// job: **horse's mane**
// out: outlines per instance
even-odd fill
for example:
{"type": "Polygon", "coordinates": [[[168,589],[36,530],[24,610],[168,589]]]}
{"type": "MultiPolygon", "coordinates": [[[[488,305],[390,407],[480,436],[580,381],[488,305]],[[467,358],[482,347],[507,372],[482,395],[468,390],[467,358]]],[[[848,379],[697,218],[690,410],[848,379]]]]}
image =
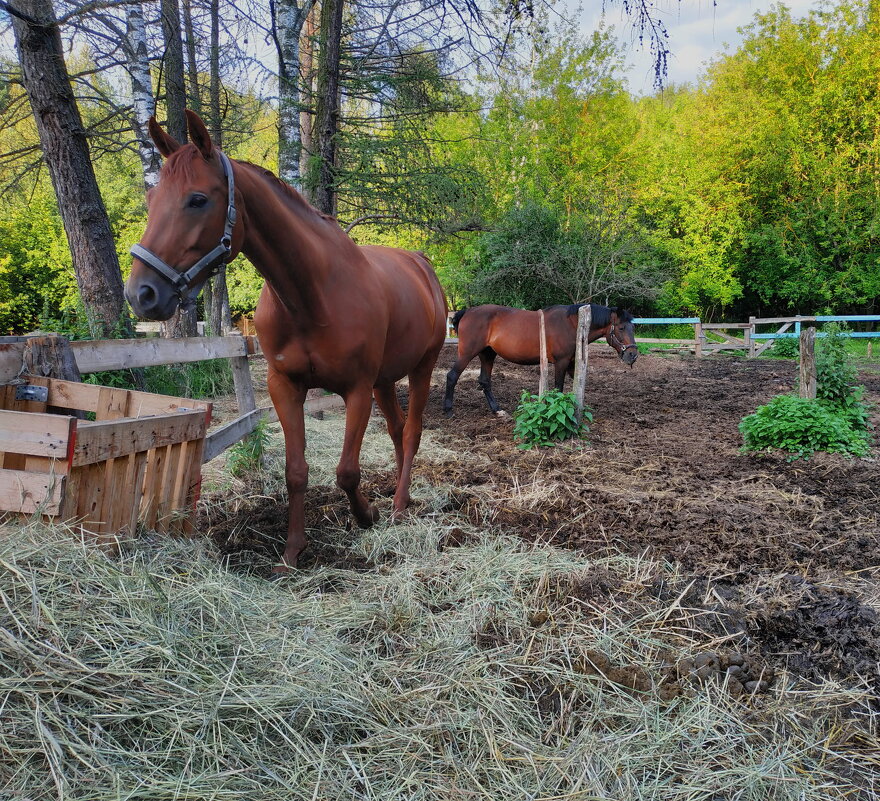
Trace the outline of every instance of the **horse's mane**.
{"type": "MultiPolygon", "coordinates": [[[[594,327],[604,327],[611,324],[611,314],[614,313],[621,324],[632,322],[634,318],[633,314],[628,310],[618,307],[609,307],[597,304],[590,304],[592,325],[594,327]]],[[[586,305],[586,303],[576,303],[576,304],[553,306],[548,308],[566,308],[566,316],[576,316],[580,308],[586,305]]]]}
{"type": "MultiPolygon", "coordinates": [[[[162,176],[173,179],[178,177],[188,180],[193,180],[193,173],[192,166],[197,158],[202,158],[201,152],[191,143],[187,143],[168,157],[162,168],[162,176]]],[[[255,171],[291,201],[306,208],[319,217],[336,222],[335,218],[320,211],[310,204],[301,193],[283,181],[268,169],[247,161],[236,159],[237,164],[250,168],[255,171]]]]}

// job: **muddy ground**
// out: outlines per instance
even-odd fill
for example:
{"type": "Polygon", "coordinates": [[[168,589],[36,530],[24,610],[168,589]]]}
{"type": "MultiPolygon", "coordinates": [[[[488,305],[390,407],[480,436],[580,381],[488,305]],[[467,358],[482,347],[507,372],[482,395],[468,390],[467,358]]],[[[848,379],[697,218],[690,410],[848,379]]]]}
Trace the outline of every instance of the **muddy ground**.
{"type": "MultiPolygon", "coordinates": [[[[797,366],[789,361],[642,355],[632,369],[625,367],[608,348],[592,348],[587,400],[595,415],[587,445],[522,451],[512,443],[513,419],[491,415],[476,380],[476,361],[460,380],[452,419],[442,414],[442,388],[455,351],[446,347],[439,362],[424,425],[456,458],[418,455],[414,480],[451,488],[446,509],[481,527],[492,526],[528,540],[550,543],[600,557],[610,553],[645,554],[680,564],[684,577],[680,586],[657,586],[656,593],[703,610],[705,622],[720,635],[742,633],[763,657],[806,677],[865,678],[880,691],[880,625],[876,592],[880,551],[880,449],[869,460],[823,454],[793,462],[780,455],[742,454],[738,424],[744,415],[795,384],[797,366]]],[[[286,516],[285,498],[262,498],[230,519],[212,515],[203,522],[223,551],[277,551],[286,516]]],[[[302,568],[328,563],[362,570],[372,567],[351,557],[342,543],[322,538],[320,529],[348,523],[348,512],[342,493],[333,487],[310,487],[305,504],[314,546],[303,555],[302,568]]],[[[503,409],[513,411],[523,390],[537,387],[537,368],[515,366],[498,359],[494,375],[494,392],[503,409]]],[[[392,474],[364,473],[366,492],[387,497],[393,490],[392,474]]],[[[880,404],[880,366],[860,373],[870,401],[880,404]]],[[[615,587],[602,585],[597,591],[612,594],[615,587]]]]}

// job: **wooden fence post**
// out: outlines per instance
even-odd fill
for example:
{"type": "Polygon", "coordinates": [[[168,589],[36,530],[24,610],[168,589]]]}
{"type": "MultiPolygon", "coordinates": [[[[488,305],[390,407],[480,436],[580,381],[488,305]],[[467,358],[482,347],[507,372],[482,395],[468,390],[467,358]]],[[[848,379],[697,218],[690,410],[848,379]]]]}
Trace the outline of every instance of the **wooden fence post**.
{"type": "MultiPolygon", "coordinates": [[[[239,414],[244,415],[256,409],[256,403],[253,383],[247,355],[230,359],[234,385],[239,414]]],[[[234,334],[231,336],[240,336],[240,334],[234,334]]]]}
{"type": "Polygon", "coordinates": [[[589,347],[588,337],[591,326],[591,305],[587,303],[579,308],[576,341],[574,377],[574,389],[576,409],[578,424],[583,420],[584,397],[588,371],[589,347]]]}
{"type": "Polygon", "coordinates": [[[802,398],[815,399],[817,391],[817,376],[815,360],[815,329],[812,325],[802,329],[799,339],[800,352],[799,363],[799,396],[802,398]]]}
{"type": "Polygon", "coordinates": [[[749,319],[748,340],[748,358],[756,358],[756,352],[757,340],[753,337],[756,332],[755,317],[751,315],[749,319]]]}
{"type": "Polygon", "coordinates": [[[548,362],[545,323],[543,310],[539,310],[539,317],[540,341],[540,373],[538,395],[540,396],[546,393],[548,389],[548,362]]]}
{"type": "Polygon", "coordinates": [[[703,339],[704,337],[702,327],[702,322],[694,323],[695,357],[697,358],[701,358],[703,354],[703,339]]]}

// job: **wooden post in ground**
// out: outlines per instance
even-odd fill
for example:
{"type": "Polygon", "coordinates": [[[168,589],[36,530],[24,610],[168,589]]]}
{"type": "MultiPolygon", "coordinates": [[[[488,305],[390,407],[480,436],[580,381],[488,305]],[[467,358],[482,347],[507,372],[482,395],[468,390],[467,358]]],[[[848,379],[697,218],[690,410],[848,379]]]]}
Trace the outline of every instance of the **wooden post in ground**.
{"type": "Polygon", "coordinates": [[[754,335],[756,333],[755,318],[754,316],[750,316],[749,321],[750,328],[748,330],[748,334],[747,338],[748,344],[748,358],[755,358],[756,354],[757,340],[755,340],[754,335]]]}
{"type": "Polygon", "coordinates": [[[574,377],[574,390],[577,418],[579,423],[583,420],[583,414],[585,390],[588,372],[589,346],[588,338],[591,325],[591,305],[587,303],[580,307],[578,314],[578,324],[576,338],[574,377]]]}
{"type": "Polygon", "coordinates": [[[799,339],[800,352],[799,361],[799,395],[801,398],[816,399],[817,374],[815,360],[815,329],[812,325],[802,329],[799,339]]]}
{"type": "Polygon", "coordinates": [[[539,313],[540,345],[540,373],[538,395],[540,396],[546,393],[548,389],[548,374],[549,370],[548,365],[547,349],[545,323],[543,309],[539,313]]]}
{"type": "MultiPolygon", "coordinates": [[[[232,371],[235,391],[239,414],[243,415],[253,411],[256,407],[253,383],[247,356],[229,358],[232,371]]],[[[239,336],[237,333],[231,336],[239,336]]]]}
{"type": "Polygon", "coordinates": [[[697,358],[701,358],[703,354],[703,339],[704,337],[702,327],[702,322],[694,323],[695,357],[697,358]]]}
{"type": "Polygon", "coordinates": [[[869,338],[867,342],[867,354],[866,354],[868,359],[872,358],[872,349],[873,339],[869,338]]]}

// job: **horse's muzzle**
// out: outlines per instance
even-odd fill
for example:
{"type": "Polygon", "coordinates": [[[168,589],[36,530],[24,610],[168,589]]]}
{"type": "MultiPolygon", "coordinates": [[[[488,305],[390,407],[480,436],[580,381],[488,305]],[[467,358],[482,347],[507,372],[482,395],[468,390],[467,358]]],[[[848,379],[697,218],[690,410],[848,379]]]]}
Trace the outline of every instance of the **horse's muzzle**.
{"type": "Polygon", "coordinates": [[[154,281],[149,278],[135,280],[132,276],[126,284],[124,293],[127,301],[138,318],[161,321],[167,320],[174,314],[178,307],[180,298],[170,285],[163,281],[154,281]]]}
{"type": "Polygon", "coordinates": [[[632,349],[627,349],[622,352],[620,357],[623,362],[631,367],[634,364],[638,357],[639,353],[636,348],[630,348],[632,349]]]}

